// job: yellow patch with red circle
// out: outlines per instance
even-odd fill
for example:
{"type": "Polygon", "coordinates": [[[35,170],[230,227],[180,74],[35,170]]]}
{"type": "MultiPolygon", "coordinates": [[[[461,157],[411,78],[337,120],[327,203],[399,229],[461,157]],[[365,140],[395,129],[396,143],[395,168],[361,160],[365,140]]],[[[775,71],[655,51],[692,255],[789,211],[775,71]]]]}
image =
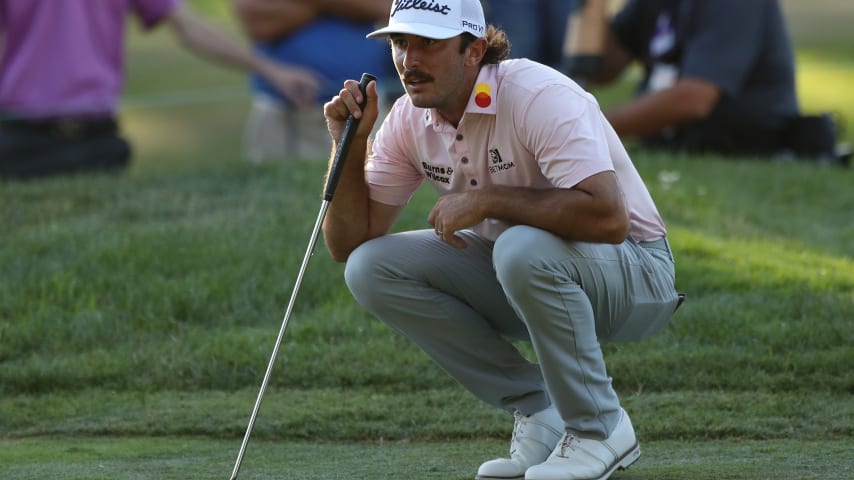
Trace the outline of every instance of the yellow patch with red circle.
{"type": "Polygon", "coordinates": [[[483,108],[487,108],[491,103],[491,87],[486,83],[480,83],[475,86],[475,102],[479,107],[483,108]]]}

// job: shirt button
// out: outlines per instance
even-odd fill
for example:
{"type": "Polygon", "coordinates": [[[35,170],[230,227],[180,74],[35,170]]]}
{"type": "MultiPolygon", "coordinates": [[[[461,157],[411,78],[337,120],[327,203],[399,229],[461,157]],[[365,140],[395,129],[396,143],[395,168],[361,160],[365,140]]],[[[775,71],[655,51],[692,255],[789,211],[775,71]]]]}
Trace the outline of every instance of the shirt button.
{"type": "Polygon", "coordinates": [[[461,161],[463,164],[467,164],[469,161],[468,157],[463,157],[462,156],[461,161]]]}
{"type": "Polygon", "coordinates": [[[478,184],[477,180],[475,179],[471,179],[470,181],[470,185],[475,186],[478,184]]]}
{"type": "Polygon", "coordinates": [[[462,141],[464,137],[463,136],[462,134],[457,134],[456,139],[458,141],[462,141]]]}

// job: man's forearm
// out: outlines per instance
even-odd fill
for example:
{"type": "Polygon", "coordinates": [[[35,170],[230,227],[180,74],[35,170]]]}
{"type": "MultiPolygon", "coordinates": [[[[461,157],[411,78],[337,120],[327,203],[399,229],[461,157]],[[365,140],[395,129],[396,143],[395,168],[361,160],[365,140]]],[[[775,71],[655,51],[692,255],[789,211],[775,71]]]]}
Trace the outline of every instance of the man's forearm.
{"type": "Polygon", "coordinates": [[[226,33],[188,9],[188,7],[181,5],[170,15],[169,20],[172,27],[182,44],[193,52],[224,65],[248,71],[256,71],[263,68],[264,60],[254,54],[248,46],[240,40],[226,33]]]}
{"type": "MultiPolygon", "coordinates": [[[[337,187],[328,208],[323,224],[324,239],[331,256],[337,261],[344,261],[355,248],[369,238],[370,220],[370,203],[368,189],[365,179],[364,167],[367,149],[367,138],[354,137],[351,146],[349,154],[343,159],[344,163],[337,187]]],[[[337,141],[333,151],[337,148],[337,141]]]]}
{"type": "MultiPolygon", "coordinates": [[[[474,200],[483,205],[485,217],[498,219],[511,224],[525,224],[545,230],[567,239],[603,243],[620,243],[626,239],[629,227],[628,214],[622,202],[622,195],[618,192],[604,200],[598,195],[576,189],[536,189],[520,187],[490,187],[474,200]]],[[[598,175],[613,175],[613,172],[604,172],[598,175]]]]}
{"type": "Polygon", "coordinates": [[[716,86],[704,80],[694,79],[681,79],[675,86],[641,96],[622,106],[613,109],[605,113],[608,120],[621,137],[653,135],[659,134],[667,128],[701,120],[711,113],[720,95],[716,86]]]}

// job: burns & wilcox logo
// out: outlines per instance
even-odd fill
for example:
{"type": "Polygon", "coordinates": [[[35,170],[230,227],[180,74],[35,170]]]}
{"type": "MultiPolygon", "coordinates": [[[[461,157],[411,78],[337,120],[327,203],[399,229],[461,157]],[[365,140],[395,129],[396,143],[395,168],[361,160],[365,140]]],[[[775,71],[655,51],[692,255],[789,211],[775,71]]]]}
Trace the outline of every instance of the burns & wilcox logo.
{"type": "Polygon", "coordinates": [[[439,13],[446,16],[451,11],[451,7],[445,4],[442,4],[433,0],[395,0],[391,16],[395,15],[400,11],[413,9],[416,10],[422,10],[439,13]]]}
{"type": "Polygon", "coordinates": [[[432,181],[444,184],[450,184],[450,179],[453,174],[453,170],[452,167],[438,166],[432,165],[422,161],[422,168],[426,177],[432,181]]]}

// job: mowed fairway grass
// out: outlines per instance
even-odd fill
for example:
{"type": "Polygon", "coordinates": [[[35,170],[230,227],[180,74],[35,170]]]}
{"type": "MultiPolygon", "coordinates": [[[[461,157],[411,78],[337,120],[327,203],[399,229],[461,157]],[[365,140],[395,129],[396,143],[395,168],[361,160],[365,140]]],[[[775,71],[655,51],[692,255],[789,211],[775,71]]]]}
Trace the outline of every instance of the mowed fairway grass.
{"type": "MultiPolygon", "coordinates": [[[[0,184],[0,479],[228,479],[320,205],[325,159],[292,159],[285,163],[254,166],[241,161],[239,145],[248,102],[241,74],[214,68],[177,50],[166,32],[147,38],[133,37],[128,92],[121,119],[136,148],[136,161],[128,173],[0,184]]],[[[634,422],[644,453],[635,466],[614,479],[787,479],[854,478],[854,178],[854,171],[810,164],[632,153],[667,223],[677,260],[677,284],[690,298],[662,333],[641,343],[604,345],[610,376],[634,422]]],[[[342,280],[343,267],[329,259],[321,240],[312,259],[242,467],[240,479],[471,479],[482,460],[506,454],[511,417],[476,402],[415,347],[364,312],[351,298],[342,280]]],[[[841,86],[854,84],[853,46],[801,49],[799,81],[806,110],[838,109],[854,124],[854,92],[841,86]]],[[[435,194],[420,190],[396,229],[423,228],[435,194]]]]}

